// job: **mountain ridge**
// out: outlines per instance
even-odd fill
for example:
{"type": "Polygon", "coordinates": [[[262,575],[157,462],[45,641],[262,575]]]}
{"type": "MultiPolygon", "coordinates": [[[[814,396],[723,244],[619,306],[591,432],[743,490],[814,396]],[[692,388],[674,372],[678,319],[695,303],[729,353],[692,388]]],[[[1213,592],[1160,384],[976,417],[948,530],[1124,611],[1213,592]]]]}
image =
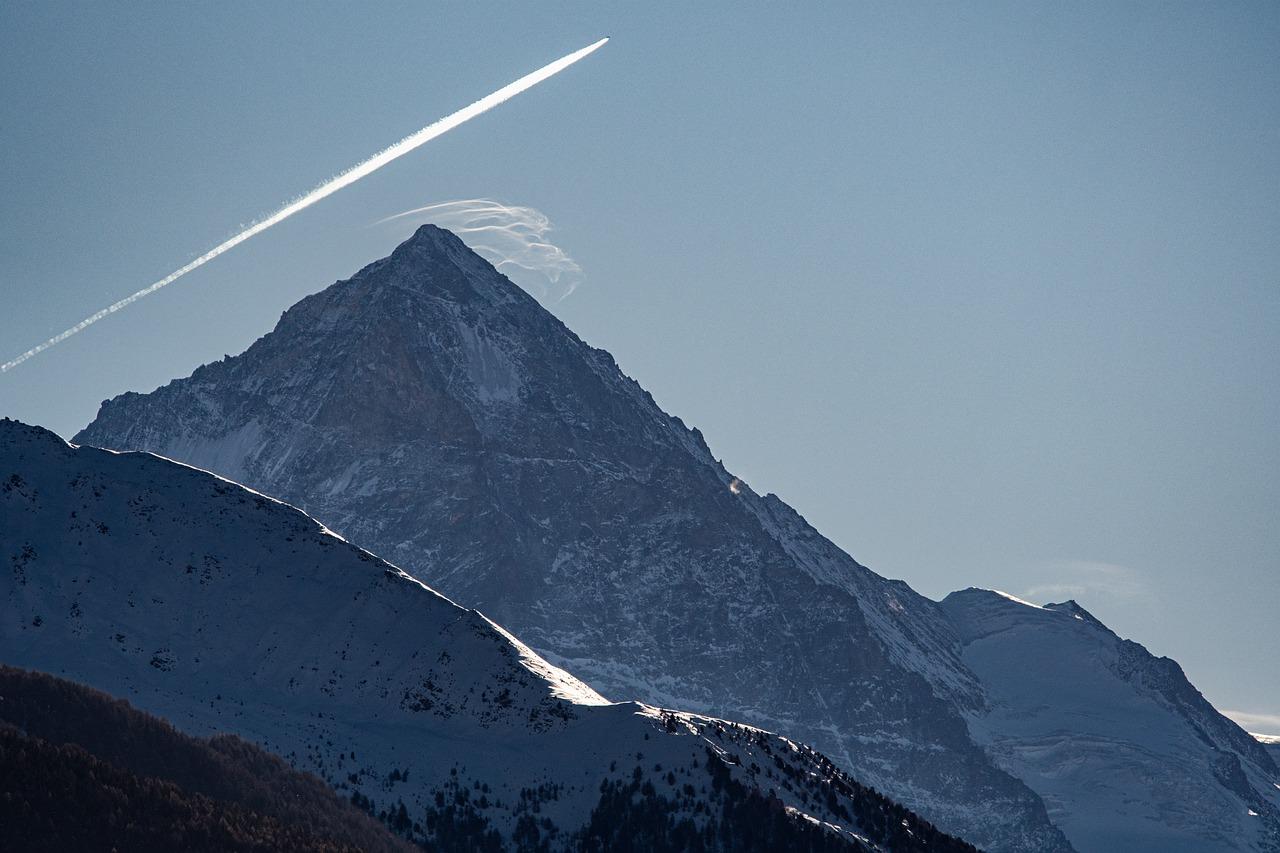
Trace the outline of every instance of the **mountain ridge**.
{"type": "Polygon", "coordinates": [[[957,706],[981,703],[981,690],[956,655],[957,641],[931,601],[878,578],[806,525],[778,499],[762,499],[715,460],[701,434],[667,413],[602,350],[591,347],[449,232],[426,224],[387,257],[286,310],[275,328],[239,356],[212,363],[151,393],[109,400],[76,443],[150,451],[219,473],[295,503],[349,539],[407,567],[446,595],[491,614],[554,663],[574,671],[605,694],[736,718],[810,742],[956,833],[989,847],[1004,832],[1024,849],[1068,850],[1032,792],[996,766],[967,738],[957,706]],[[953,803],[956,777],[980,795],[973,805],[953,803]],[[830,669],[809,663],[818,651],[831,659],[830,669]]]}
{"type": "Polygon", "coordinates": [[[121,453],[71,445],[48,431],[0,420],[0,556],[8,567],[0,576],[0,637],[6,662],[68,678],[122,698],[194,736],[229,730],[324,778],[354,803],[404,815],[418,841],[485,850],[489,847],[585,849],[619,819],[637,820],[675,850],[694,840],[715,851],[743,831],[804,849],[969,849],[835,768],[811,748],[742,724],[630,702],[609,703],[574,677],[553,667],[478,611],[461,608],[396,567],[346,542],[301,511],[224,479],[147,453],[121,453]]]}
{"type": "Polygon", "coordinates": [[[602,350],[591,347],[448,232],[425,225],[388,257],[301,301],[249,349],[151,392],[108,400],[76,442],[163,453],[230,476],[293,501],[354,541],[387,555],[450,596],[491,613],[549,660],[572,671],[602,692],[739,719],[806,740],[941,826],[993,851],[1071,849],[1044,802],[979,725],[993,720],[991,689],[965,659],[967,645],[943,606],[858,564],[776,496],[758,494],[714,458],[700,432],[667,413],[602,350]]]}

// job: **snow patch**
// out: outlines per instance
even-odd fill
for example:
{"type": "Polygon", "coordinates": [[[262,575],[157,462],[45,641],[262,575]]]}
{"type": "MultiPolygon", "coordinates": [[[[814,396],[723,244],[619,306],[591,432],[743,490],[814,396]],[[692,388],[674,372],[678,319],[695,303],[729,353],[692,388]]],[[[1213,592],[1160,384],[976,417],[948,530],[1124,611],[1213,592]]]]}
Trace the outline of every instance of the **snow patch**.
{"type": "Polygon", "coordinates": [[[1031,608],[1039,610],[1045,610],[1046,608],[1032,603],[1004,591],[998,590],[993,590],[994,593],[1012,602],[1031,608]]]}

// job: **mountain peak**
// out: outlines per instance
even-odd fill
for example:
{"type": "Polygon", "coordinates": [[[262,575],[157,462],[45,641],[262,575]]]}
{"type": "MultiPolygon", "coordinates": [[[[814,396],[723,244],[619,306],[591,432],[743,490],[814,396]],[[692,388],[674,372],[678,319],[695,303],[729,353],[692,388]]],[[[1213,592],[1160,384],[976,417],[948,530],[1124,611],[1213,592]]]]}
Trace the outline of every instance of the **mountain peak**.
{"type": "Polygon", "coordinates": [[[458,255],[475,254],[454,232],[431,223],[427,223],[420,226],[393,251],[391,258],[416,259],[430,258],[442,261],[451,260],[458,255]]]}
{"type": "Polygon", "coordinates": [[[962,638],[968,641],[993,633],[1031,624],[1040,624],[1047,620],[1060,620],[1067,617],[1114,635],[1109,628],[1073,599],[1058,603],[1036,604],[1000,590],[971,587],[951,593],[942,600],[942,607],[950,616],[962,638]]]}
{"type": "Polygon", "coordinates": [[[442,241],[460,245],[462,241],[454,233],[433,223],[425,223],[418,227],[405,244],[426,241],[437,243],[442,241]]]}
{"type": "Polygon", "coordinates": [[[436,297],[461,304],[479,301],[494,304],[521,301],[535,302],[487,261],[470,248],[453,232],[433,224],[423,224],[387,257],[368,265],[346,282],[338,282],[337,286],[347,285],[351,287],[372,286],[380,287],[393,286],[426,296],[436,297]]]}
{"type": "MultiPolygon", "coordinates": [[[[807,741],[944,826],[997,853],[1072,850],[1045,804],[1072,815],[1079,832],[1107,831],[1152,805],[1173,809],[1151,837],[1206,821],[1179,813],[1150,779],[1197,779],[1196,807],[1216,796],[1221,815],[1241,814],[1238,784],[1228,791],[1207,767],[1214,750],[1229,752],[1268,780],[1275,774],[1262,750],[1195,696],[1182,674],[1075,614],[976,589],[951,595],[940,605],[861,566],[782,503],[735,482],[695,432],[668,414],[603,351],[592,348],[448,232],[426,225],[387,258],[301,302],[250,350],[155,391],[111,400],[75,441],[152,452],[223,474],[298,505],[331,528],[512,629],[549,663],[571,670],[603,695],[733,717],[807,741]],[[1093,739],[1082,723],[1046,714],[1047,737],[1068,733],[1062,749],[1030,741],[1017,778],[1003,768],[1015,762],[1023,718],[1007,709],[1088,682],[1092,693],[1055,700],[1089,720],[1086,698],[1101,708],[1107,743],[1132,744],[1132,798],[1099,805],[1093,794],[1109,789],[1083,765],[1074,785],[1058,785],[1093,739]],[[1201,769],[1129,738],[1127,701],[1139,691],[1150,716],[1191,746],[1201,769]],[[1090,819],[1104,804],[1122,809],[1116,824],[1090,819]],[[989,667],[988,649],[1016,663],[989,667]],[[1187,722],[1217,739],[1205,746],[1187,722]]],[[[1206,830],[1230,839],[1239,825],[1226,818],[1206,830]]]]}
{"type": "Polygon", "coordinates": [[[1092,624],[1105,630],[1110,631],[1104,624],[1073,598],[1059,603],[1048,603],[1044,605],[1044,609],[1065,613],[1081,621],[1092,624]]]}
{"type": "Polygon", "coordinates": [[[250,349],[146,395],[109,400],[77,442],[121,449],[144,449],[213,471],[299,505],[350,541],[379,552],[434,587],[507,625],[544,658],[582,677],[602,694],[733,717],[827,747],[847,769],[875,768],[867,781],[926,808],[950,829],[1000,851],[1012,835],[1031,840],[1017,850],[1069,850],[1034,793],[997,769],[966,736],[955,703],[979,704],[978,686],[955,657],[956,639],[929,603],[902,584],[885,582],[857,564],[786,507],[734,482],[697,433],[667,413],[602,350],[594,349],[448,231],[428,224],[380,260],[295,305],[250,349]],[[872,718],[864,708],[869,692],[889,698],[872,718]],[[961,775],[982,782],[958,793],[949,781],[961,775]],[[820,653],[825,665],[811,668],[803,662],[820,653]]]}

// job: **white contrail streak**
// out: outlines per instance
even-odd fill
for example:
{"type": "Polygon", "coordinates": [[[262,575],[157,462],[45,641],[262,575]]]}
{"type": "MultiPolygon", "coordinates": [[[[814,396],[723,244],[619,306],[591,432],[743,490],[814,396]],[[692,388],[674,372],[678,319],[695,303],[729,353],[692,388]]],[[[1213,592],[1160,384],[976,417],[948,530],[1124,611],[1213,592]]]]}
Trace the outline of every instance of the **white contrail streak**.
{"type": "Polygon", "coordinates": [[[609,38],[603,39],[561,58],[429,125],[343,172],[281,208],[268,217],[257,222],[199,257],[145,288],[95,313],[43,343],[0,365],[0,372],[5,372],[47,349],[63,341],[109,315],[160,289],[252,237],[379,169],[385,165],[553,76],[604,45],[609,38]]]}

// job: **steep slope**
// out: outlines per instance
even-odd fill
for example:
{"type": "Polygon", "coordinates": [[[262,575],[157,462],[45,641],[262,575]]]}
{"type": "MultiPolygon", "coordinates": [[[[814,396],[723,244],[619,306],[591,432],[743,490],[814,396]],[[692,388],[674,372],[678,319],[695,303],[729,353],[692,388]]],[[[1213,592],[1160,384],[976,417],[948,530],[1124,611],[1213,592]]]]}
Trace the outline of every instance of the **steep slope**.
{"type": "Polygon", "coordinates": [[[386,555],[447,594],[494,616],[554,662],[572,670],[604,694],[736,718],[813,743],[848,769],[949,830],[992,850],[1065,850],[1067,845],[1033,792],[994,765],[968,736],[961,711],[982,706],[981,688],[956,655],[958,642],[935,603],[868,571],[827,541],[777,498],[757,495],[715,461],[699,433],[667,414],[601,350],[591,348],[447,231],[425,225],[389,257],[297,304],[252,348],[146,395],[127,394],[108,402],[76,442],[121,449],[145,449],[219,473],[297,504],[354,542],[386,555]]]}
{"type": "Polygon", "coordinates": [[[158,850],[363,851],[367,853],[412,853],[416,848],[396,837],[317,778],[293,770],[281,760],[232,735],[202,740],[181,734],[162,721],[91,688],[44,674],[0,666],[0,849],[25,851],[158,850]]]}
{"type": "Polygon", "coordinates": [[[994,591],[970,589],[950,594],[941,604],[964,640],[963,660],[983,679],[991,705],[971,717],[971,729],[1008,770],[1024,780],[1044,798],[1053,819],[1081,851],[1127,850],[1157,852],[1280,849],[1280,770],[1261,744],[1219,713],[1192,687],[1175,661],[1152,656],[1142,645],[1119,638],[1075,602],[1037,606],[994,591]]]}
{"type": "Polygon", "coordinates": [[[684,835],[654,849],[721,848],[740,831],[794,849],[970,850],[845,776],[814,751],[752,728],[632,703],[610,704],[584,684],[551,665],[476,611],[462,609],[400,570],[347,543],[291,507],[199,470],[153,456],[73,447],[45,430],[0,421],[0,638],[5,662],[57,674],[115,694],[193,734],[232,731],[321,776],[413,837],[453,849],[588,848],[616,818],[684,835]]]}

